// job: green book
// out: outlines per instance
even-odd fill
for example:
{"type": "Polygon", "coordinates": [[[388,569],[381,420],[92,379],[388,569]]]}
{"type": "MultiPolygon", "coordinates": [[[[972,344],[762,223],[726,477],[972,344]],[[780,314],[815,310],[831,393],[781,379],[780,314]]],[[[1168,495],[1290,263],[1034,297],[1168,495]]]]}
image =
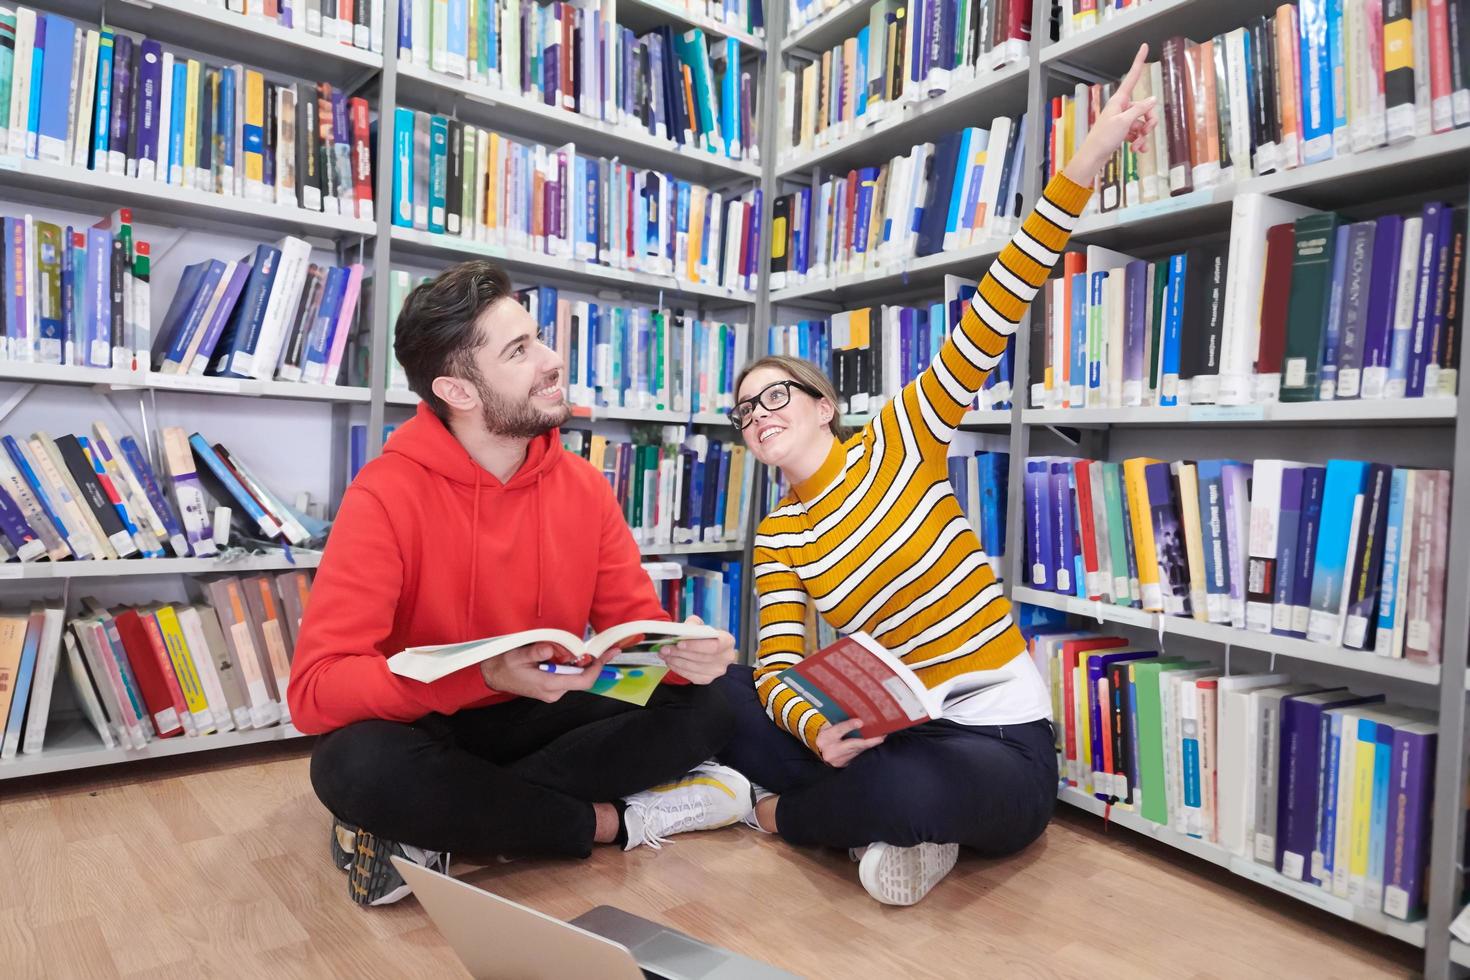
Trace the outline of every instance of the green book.
{"type": "Polygon", "coordinates": [[[1135,729],[1138,742],[1138,766],[1135,792],[1138,809],[1144,818],[1166,827],[1169,822],[1165,789],[1165,765],[1162,706],[1159,678],[1161,671],[1204,668],[1209,665],[1203,662],[1163,658],[1134,662],[1130,670],[1130,681],[1133,686],[1136,709],[1135,729]]]}
{"type": "Polygon", "coordinates": [[[1299,217],[1294,223],[1295,249],[1288,306],[1286,343],[1282,366],[1282,378],[1279,397],[1282,402],[1312,401],[1317,399],[1319,388],[1318,378],[1323,333],[1328,309],[1336,230],[1342,218],[1333,211],[1299,217]]]}
{"type": "Polygon", "coordinates": [[[465,126],[462,133],[462,157],[461,172],[462,182],[460,194],[460,234],[467,238],[474,238],[475,230],[484,217],[475,212],[476,200],[476,177],[478,173],[478,141],[477,132],[473,127],[465,126]]]}
{"type": "Polygon", "coordinates": [[[1153,262],[1153,291],[1151,299],[1151,314],[1149,320],[1149,391],[1157,395],[1159,388],[1159,373],[1162,330],[1166,312],[1165,304],[1169,274],[1169,263],[1166,258],[1153,262]]]}
{"type": "Polygon", "coordinates": [[[1114,604],[1122,606],[1131,606],[1132,602],[1125,523],[1127,519],[1123,507],[1119,473],[1121,466],[1117,463],[1103,463],[1103,487],[1111,565],[1113,580],[1111,584],[1114,604]]]}

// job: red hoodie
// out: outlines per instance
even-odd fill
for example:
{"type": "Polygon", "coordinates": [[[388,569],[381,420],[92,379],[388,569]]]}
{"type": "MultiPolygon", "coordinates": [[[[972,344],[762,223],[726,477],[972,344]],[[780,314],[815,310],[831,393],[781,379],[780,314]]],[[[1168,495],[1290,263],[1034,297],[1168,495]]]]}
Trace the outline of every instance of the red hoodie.
{"type": "Polygon", "coordinates": [[[369,718],[408,722],[434,712],[446,714],[511,698],[487,688],[476,666],[427,685],[389,672],[385,658],[408,646],[454,642],[550,626],[581,635],[589,621],[597,631],[632,619],[669,619],[641,565],[641,555],[606,479],[586,461],[563,450],[556,430],[531,440],[522,468],[505,484],[476,464],[440,420],[421,404],[415,417],[392,435],[382,456],[365,466],[345,494],[317,575],[294,655],[288,698],[293,724],[306,733],[321,733],[369,718]]]}

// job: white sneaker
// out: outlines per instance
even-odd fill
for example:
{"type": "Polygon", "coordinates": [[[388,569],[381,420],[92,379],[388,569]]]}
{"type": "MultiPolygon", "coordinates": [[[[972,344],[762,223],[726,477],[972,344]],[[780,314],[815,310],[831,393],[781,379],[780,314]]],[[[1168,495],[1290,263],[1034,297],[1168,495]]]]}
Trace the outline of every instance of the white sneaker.
{"type": "Polygon", "coordinates": [[[743,775],[731,768],[711,763],[702,763],[682,778],[627,797],[624,818],[628,839],[625,850],[631,850],[643,843],[657,850],[671,835],[691,831],[715,829],[734,824],[749,814],[753,806],[751,784],[743,775]]]}
{"type": "Polygon", "coordinates": [[[925,897],[956,865],[959,844],[924,843],[909,847],[899,847],[883,843],[868,845],[859,862],[859,879],[872,898],[884,904],[902,906],[913,905],[925,897]]]}

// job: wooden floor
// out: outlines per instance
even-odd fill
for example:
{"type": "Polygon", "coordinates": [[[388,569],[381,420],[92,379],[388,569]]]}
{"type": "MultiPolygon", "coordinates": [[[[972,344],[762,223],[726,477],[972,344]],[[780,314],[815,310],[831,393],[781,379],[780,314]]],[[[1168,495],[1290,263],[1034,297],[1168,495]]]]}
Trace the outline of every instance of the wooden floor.
{"type": "MultiPolygon", "coordinates": [[[[1216,869],[1064,806],[1044,838],[1021,856],[1002,863],[969,858],[920,905],[905,910],[879,906],[862,891],[846,855],[801,851],[742,827],[678,838],[661,851],[601,849],[587,862],[521,862],[467,871],[466,879],[564,919],[606,902],[811,977],[1406,977],[1418,971],[1419,952],[1244,882],[1222,882],[1216,869]]],[[[347,901],[345,876],[327,860],[328,817],[311,792],[302,748],[253,749],[207,762],[192,760],[0,786],[0,972],[6,977],[450,977],[464,973],[413,899],[385,909],[362,910],[347,901]]]]}

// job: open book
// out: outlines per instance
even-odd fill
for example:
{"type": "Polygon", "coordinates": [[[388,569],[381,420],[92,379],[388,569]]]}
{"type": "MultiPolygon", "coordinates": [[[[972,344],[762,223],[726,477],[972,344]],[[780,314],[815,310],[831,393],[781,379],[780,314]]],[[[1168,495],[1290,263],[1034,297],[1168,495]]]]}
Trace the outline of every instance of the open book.
{"type": "Polygon", "coordinates": [[[927,688],[915,672],[864,632],[848,635],[779,673],[776,677],[812,704],[833,725],[855,717],[864,723],[857,735],[870,739],[942,717],[945,698],[961,681],[974,679],[965,675],[949,679],[934,689],[927,688]]]}
{"type": "Polygon", "coordinates": [[[585,640],[567,631],[551,628],[533,629],[501,636],[441,645],[411,647],[389,657],[387,661],[390,670],[400,676],[428,683],[516,648],[542,642],[548,642],[562,647],[579,659],[584,655],[594,658],[634,637],[643,636],[643,641],[623,653],[654,651],[682,639],[715,639],[720,632],[709,625],[647,620],[639,620],[614,626],[585,640]]]}

